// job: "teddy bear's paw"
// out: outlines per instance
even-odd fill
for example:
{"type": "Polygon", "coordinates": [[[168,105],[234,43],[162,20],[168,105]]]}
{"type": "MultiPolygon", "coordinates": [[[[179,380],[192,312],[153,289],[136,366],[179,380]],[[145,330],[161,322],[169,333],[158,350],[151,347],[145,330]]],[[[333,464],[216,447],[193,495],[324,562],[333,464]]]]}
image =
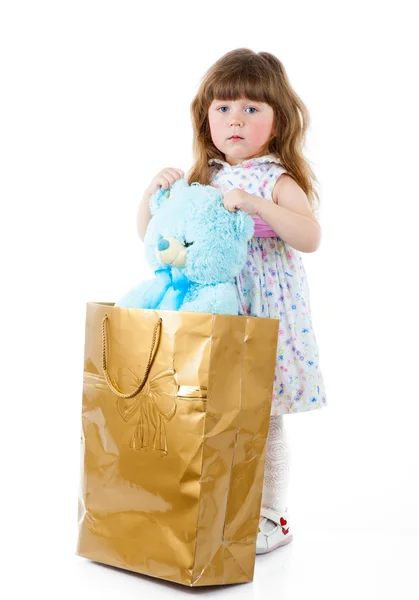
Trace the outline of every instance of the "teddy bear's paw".
{"type": "Polygon", "coordinates": [[[115,304],[116,307],[127,308],[154,308],[156,304],[154,289],[155,283],[153,279],[142,283],[133,288],[118,301],[115,304]]]}

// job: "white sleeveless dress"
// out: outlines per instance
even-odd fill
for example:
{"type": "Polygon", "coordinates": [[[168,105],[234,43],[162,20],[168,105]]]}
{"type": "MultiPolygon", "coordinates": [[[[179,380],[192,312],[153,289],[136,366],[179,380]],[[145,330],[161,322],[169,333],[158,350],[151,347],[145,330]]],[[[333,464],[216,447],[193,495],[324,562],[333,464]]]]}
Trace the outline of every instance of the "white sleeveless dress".
{"type": "MultiPolygon", "coordinates": [[[[240,314],[261,317],[280,318],[280,324],[277,351],[277,359],[272,400],[271,416],[315,410],[327,406],[325,389],[322,375],[319,365],[319,354],[311,318],[309,290],[301,254],[280,238],[252,237],[248,244],[248,259],[241,273],[235,280],[241,309],[240,314]]],[[[224,193],[234,188],[238,188],[271,201],[273,188],[278,177],[286,171],[277,157],[272,155],[267,155],[246,160],[238,165],[233,165],[218,159],[210,159],[210,184],[224,193]]]]}

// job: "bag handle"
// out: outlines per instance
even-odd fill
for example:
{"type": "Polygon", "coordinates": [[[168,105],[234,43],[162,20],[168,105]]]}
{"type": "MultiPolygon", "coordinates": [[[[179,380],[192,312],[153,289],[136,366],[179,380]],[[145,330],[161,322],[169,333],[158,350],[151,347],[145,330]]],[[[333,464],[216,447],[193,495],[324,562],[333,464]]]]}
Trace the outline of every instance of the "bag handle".
{"type": "Polygon", "coordinates": [[[155,354],[153,355],[154,350],[157,349],[156,338],[157,330],[159,327],[159,340],[160,340],[162,320],[160,317],[154,327],[153,334],[152,345],[145,374],[138,388],[133,393],[124,394],[110,376],[107,369],[107,331],[106,324],[108,320],[108,316],[106,313],[102,321],[102,366],[106,382],[113,393],[119,397],[125,399],[129,399],[135,396],[141,391],[145,384],[154,359],[155,354]]]}

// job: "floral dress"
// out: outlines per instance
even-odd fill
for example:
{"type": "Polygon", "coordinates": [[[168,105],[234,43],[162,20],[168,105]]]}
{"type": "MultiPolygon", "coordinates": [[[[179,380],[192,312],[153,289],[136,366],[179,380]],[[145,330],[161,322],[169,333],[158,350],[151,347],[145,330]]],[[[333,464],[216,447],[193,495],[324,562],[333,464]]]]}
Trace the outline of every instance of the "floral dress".
{"type": "MultiPolygon", "coordinates": [[[[248,258],[245,266],[235,281],[241,309],[240,314],[261,317],[279,318],[280,322],[272,401],[271,416],[315,410],[326,406],[326,394],[322,375],[319,365],[319,354],[310,311],[309,289],[301,254],[278,237],[252,237],[248,243],[248,258]]],[[[286,171],[276,156],[267,155],[246,160],[235,166],[218,159],[210,159],[210,184],[224,193],[234,188],[238,188],[271,201],[273,188],[278,177],[286,171]]]]}

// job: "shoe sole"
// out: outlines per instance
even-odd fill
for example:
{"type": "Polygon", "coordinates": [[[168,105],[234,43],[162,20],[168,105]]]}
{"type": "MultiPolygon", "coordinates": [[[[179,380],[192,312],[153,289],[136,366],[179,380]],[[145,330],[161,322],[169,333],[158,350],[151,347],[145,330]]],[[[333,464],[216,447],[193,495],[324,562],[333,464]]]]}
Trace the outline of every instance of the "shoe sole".
{"type": "Polygon", "coordinates": [[[268,553],[279,547],[286,545],[292,541],[293,539],[293,535],[290,535],[287,539],[280,542],[270,548],[266,549],[258,550],[257,549],[256,554],[263,554],[268,553]]]}

